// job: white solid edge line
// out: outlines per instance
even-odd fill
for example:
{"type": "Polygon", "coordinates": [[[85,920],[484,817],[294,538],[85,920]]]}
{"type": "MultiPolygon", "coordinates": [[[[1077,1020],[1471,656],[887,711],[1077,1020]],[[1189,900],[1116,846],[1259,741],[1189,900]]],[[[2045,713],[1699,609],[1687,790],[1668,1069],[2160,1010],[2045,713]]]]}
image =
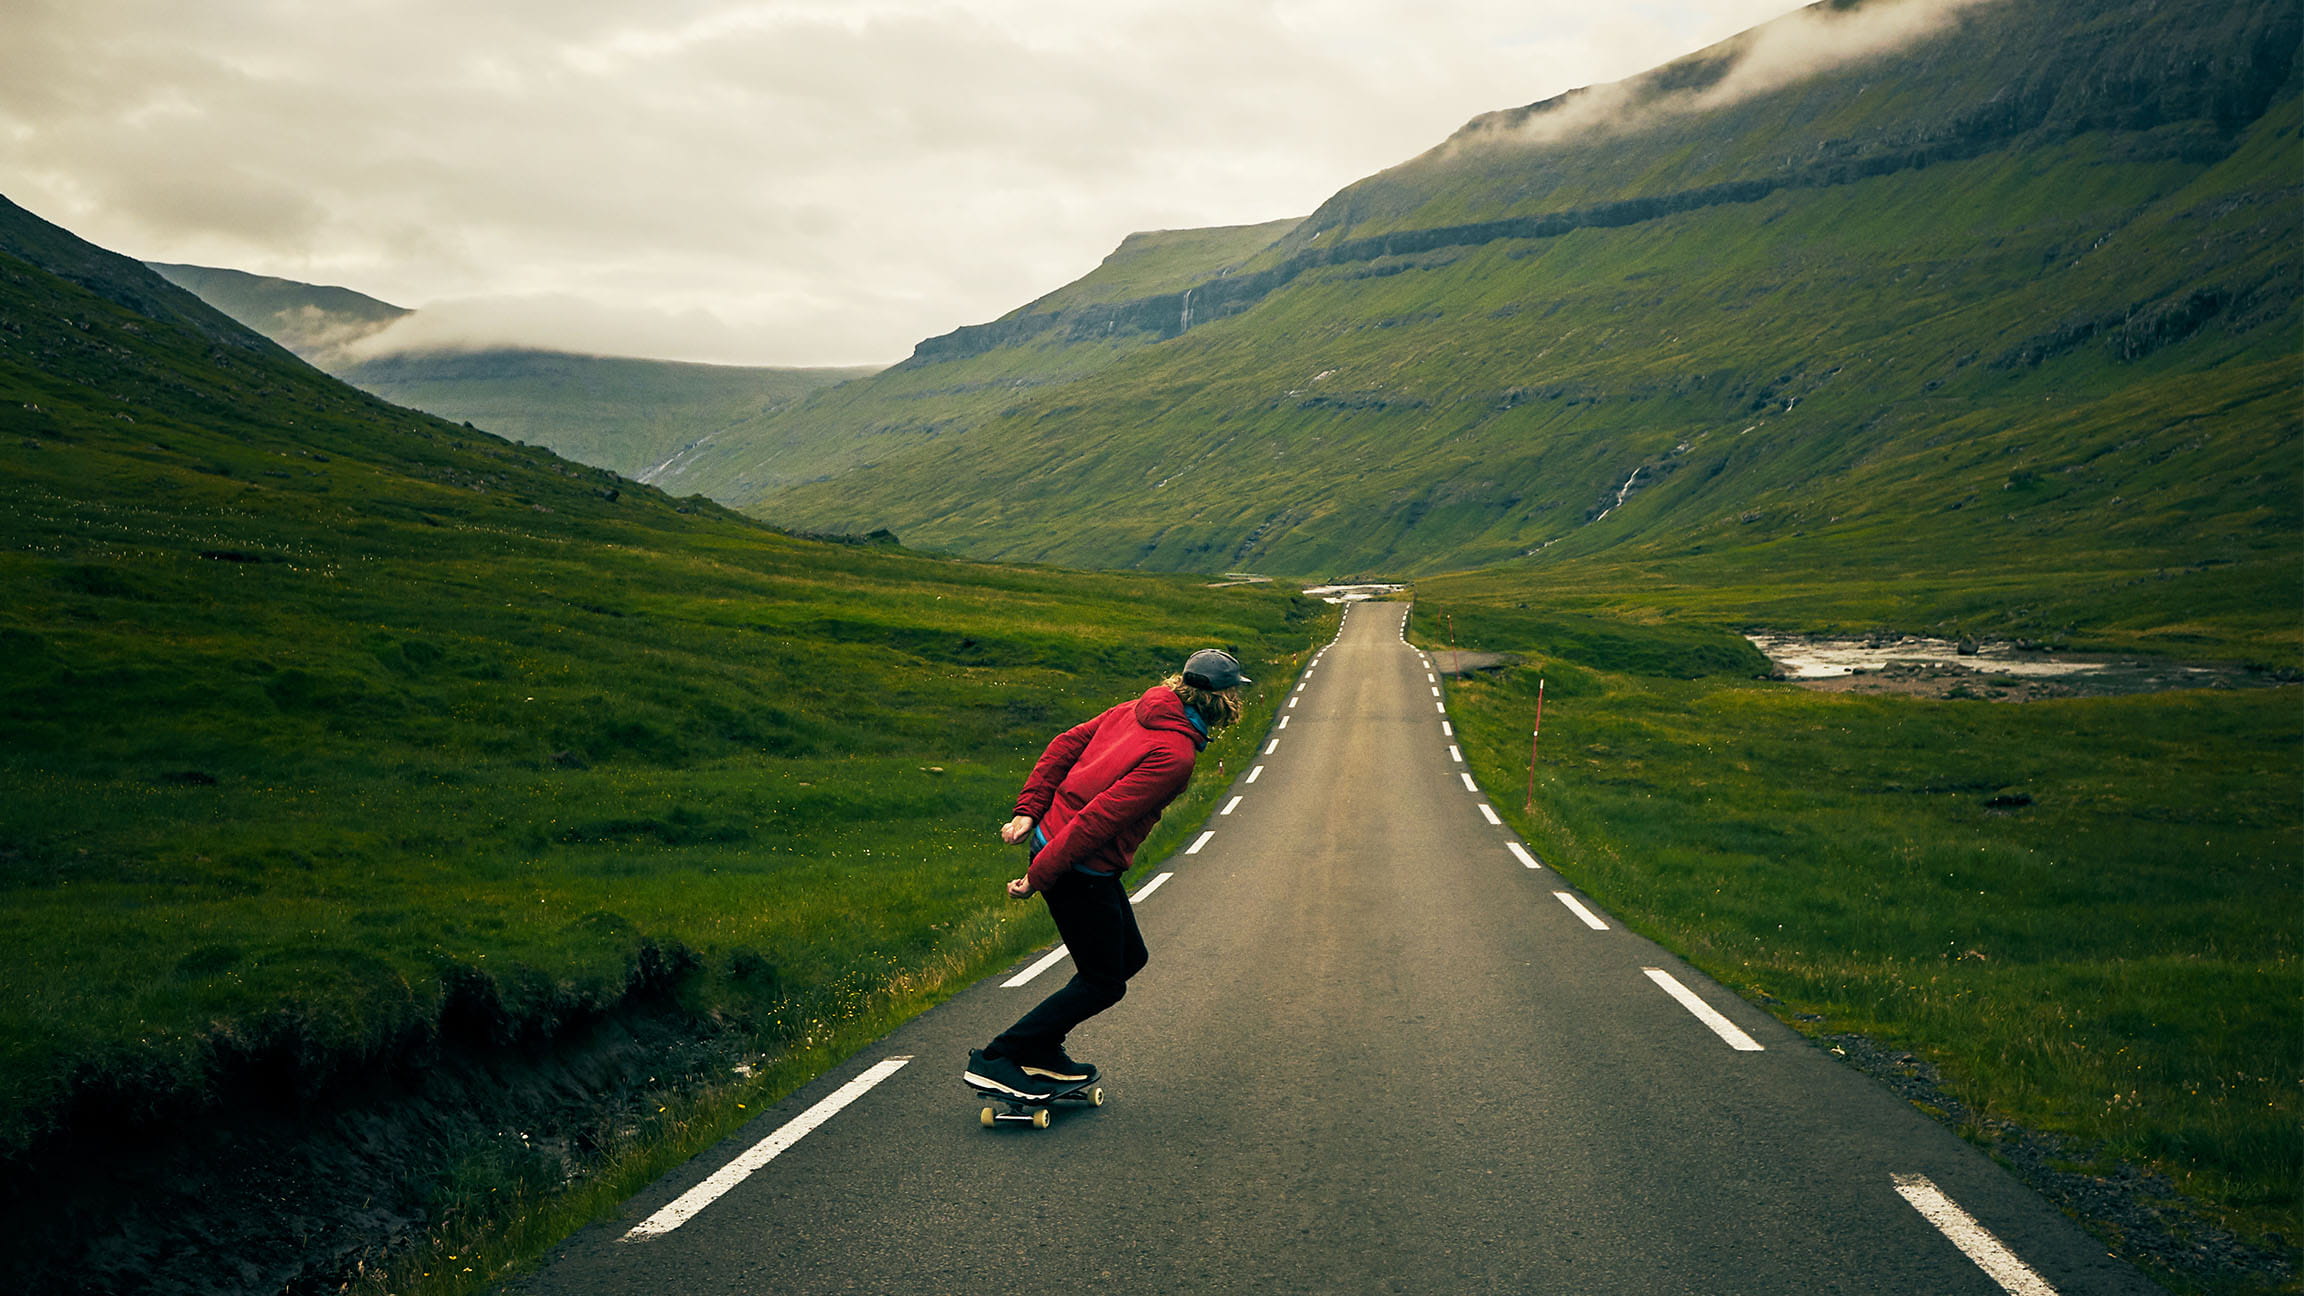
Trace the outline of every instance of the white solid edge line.
{"type": "Polygon", "coordinates": [[[1174,876],[1174,872],[1162,872],[1151,879],[1129,897],[1131,905],[1141,902],[1174,876]]]}
{"type": "Polygon", "coordinates": [[[1492,807],[1487,802],[1482,802],[1478,807],[1482,815],[1491,826],[1501,826],[1501,821],[1492,807]]]}
{"type": "Polygon", "coordinates": [[[676,1229],[861,1096],[909,1063],[909,1055],[884,1059],[803,1112],[624,1234],[625,1241],[638,1241],[662,1235],[676,1229]]]}
{"type": "Polygon", "coordinates": [[[1688,989],[1668,972],[1659,968],[1650,967],[1642,969],[1648,977],[1737,1051],[1764,1051],[1763,1046],[1688,989]]]}
{"type": "Polygon", "coordinates": [[[1506,842],[1506,849],[1528,869],[1540,869],[1543,865],[1518,842],[1506,842]]]}
{"type": "Polygon", "coordinates": [[[1250,784],[1254,783],[1261,774],[1264,768],[1260,763],[1251,769],[1245,781],[1246,783],[1250,784]]]}
{"type": "Polygon", "coordinates": [[[1998,1239],[1921,1174],[1891,1174],[1897,1192],[2002,1288],[2014,1296],[2056,1296],[2056,1289],[2004,1246],[1998,1239]]]}
{"type": "Polygon", "coordinates": [[[1040,959],[1002,983],[1002,988],[1015,988],[1023,986],[1031,981],[1067,956],[1069,950],[1065,944],[1059,944],[1040,959]]]}
{"type": "Polygon", "coordinates": [[[1222,815],[1229,815],[1244,800],[1243,796],[1235,795],[1219,813],[1222,815]]]}
{"type": "Polygon", "coordinates": [[[1206,830],[1184,852],[1187,856],[1197,854],[1215,834],[1214,830],[1206,830]]]}
{"type": "Polygon", "coordinates": [[[1276,749],[1279,741],[1276,737],[1269,741],[1264,751],[1264,755],[1271,755],[1276,749]]]}
{"type": "Polygon", "coordinates": [[[1449,744],[1449,751],[1453,762],[1458,763],[1463,763],[1464,759],[1458,746],[1454,744],[1449,744]]]}
{"type": "Polygon", "coordinates": [[[1571,893],[1564,891],[1554,891],[1555,897],[1594,931],[1606,931],[1610,928],[1606,923],[1580,902],[1571,893]]]}
{"type": "Polygon", "coordinates": [[[1460,776],[1465,786],[1466,790],[1475,793],[1479,790],[1471,775],[1467,772],[1460,772],[1460,776]]]}

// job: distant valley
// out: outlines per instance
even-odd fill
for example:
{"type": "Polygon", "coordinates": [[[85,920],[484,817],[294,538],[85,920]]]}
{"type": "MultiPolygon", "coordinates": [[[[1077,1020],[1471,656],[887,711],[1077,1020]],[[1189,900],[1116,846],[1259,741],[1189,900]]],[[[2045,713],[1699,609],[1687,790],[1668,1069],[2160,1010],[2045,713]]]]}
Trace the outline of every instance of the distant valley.
{"type": "Polygon", "coordinates": [[[360,345],[414,312],[356,292],[218,268],[151,262],[151,269],[332,375],[386,400],[524,442],[643,481],[693,442],[826,387],[875,373],[879,367],[825,368],[745,367],[591,355],[522,347],[377,351],[360,345]]]}

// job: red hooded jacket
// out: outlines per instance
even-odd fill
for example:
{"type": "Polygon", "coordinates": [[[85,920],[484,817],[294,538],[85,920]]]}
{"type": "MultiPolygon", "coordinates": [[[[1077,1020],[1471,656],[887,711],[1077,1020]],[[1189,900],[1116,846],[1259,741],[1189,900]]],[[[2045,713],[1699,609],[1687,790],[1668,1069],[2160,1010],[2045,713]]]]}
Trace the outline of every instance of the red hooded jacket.
{"type": "Polygon", "coordinates": [[[1032,857],[1027,876],[1034,890],[1045,889],[1077,865],[1099,873],[1120,874],[1132,865],[1134,853],[1159,819],[1162,811],[1188,784],[1198,751],[1207,737],[1188,717],[1182,699],[1170,688],[1157,684],[1136,700],[1120,704],[1054,738],[1040,758],[1017,799],[1013,814],[1032,817],[1048,842],[1032,857]]]}

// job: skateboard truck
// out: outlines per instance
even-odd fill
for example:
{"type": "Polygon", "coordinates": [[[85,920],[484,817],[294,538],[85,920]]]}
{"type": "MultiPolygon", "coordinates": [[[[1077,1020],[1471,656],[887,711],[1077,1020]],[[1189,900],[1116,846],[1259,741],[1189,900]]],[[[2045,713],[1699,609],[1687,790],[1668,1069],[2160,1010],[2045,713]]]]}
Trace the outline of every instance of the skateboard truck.
{"type": "Polygon", "coordinates": [[[979,1113],[980,1123],[986,1128],[995,1128],[1003,1122],[1026,1123],[1037,1129],[1047,1129],[1052,1121],[1051,1108],[1054,1103],[1071,1102],[1095,1106],[1103,1105],[1104,1093],[1101,1083],[1085,1081],[1068,1088],[1058,1090],[1040,1098],[1028,1099],[1005,1093],[973,1087],[980,1097],[991,1100],[979,1113]]]}

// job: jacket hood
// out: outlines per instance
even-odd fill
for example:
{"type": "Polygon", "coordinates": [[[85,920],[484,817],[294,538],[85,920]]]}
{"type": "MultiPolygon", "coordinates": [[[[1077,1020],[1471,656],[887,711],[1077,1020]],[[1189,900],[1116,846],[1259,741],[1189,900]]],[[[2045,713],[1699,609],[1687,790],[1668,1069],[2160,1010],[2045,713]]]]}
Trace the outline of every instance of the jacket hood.
{"type": "Polygon", "coordinates": [[[1176,692],[1165,685],[1153,685],[1134,703],[1134,718],[1142,728],[1180,733],[1191,739],[1196,750],[1206,747],[1207,735],[1186,716],[1185,705],[1176,692]]]}

